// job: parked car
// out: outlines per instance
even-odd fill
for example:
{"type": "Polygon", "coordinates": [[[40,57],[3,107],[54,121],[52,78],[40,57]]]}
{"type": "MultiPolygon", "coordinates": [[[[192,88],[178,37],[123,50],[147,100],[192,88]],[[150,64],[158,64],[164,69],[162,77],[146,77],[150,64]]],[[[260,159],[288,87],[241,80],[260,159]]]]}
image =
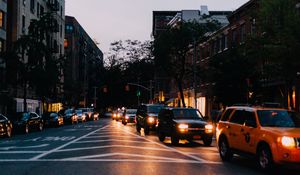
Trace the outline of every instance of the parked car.
{"type": "Polygon", "coordinates": [[[82,112],[84,111],[80,110],[75,110],[75,111],[77,118],[78,121],[85,122],[87,121],[87,115],[82,112]]]}
{"type": "Polygon", "coordinates": [[[78,123],[78,119],[76,115],[75,110],[72,109],[68,109],[64,111],[64,123],[72,123],[70,124],[78,123]]]}
{"type": "Polygon", "coordinates": [[[165,108],[160,111],[158,118],[158,122],[157,133],[159,140],[163,142],[166,136],[171,136],[171,142],[175,145],[179,143],[179,139],[185,139],[190,141],[195,140],[202,140],[205,146],[210,146],[212,142],[213,132],[213,125],[206,122],[201,114],[197,109],[191,108],[165,108]]]}
{"type": "Polygon", "coordinates": [[[14,129],[22,132],[27,134],[28,133],[32,130],[34,129],[37,130],[42,131],[44,126],[44,122],[41,116],[34,112],[19,112],[14,115],[12,115],[11,121],[12,121],[14,129]]]}
{"type": "Polygon", "coordinates": [[[227,108],[223,113],[217,127],[216,137],[219,150],[220,156],[223,161],[230,161],[233,157],[234,154],[245,155],[251,156],[256,159],[258,166],[263,170],[272,170],[275,164],[300,164],[300,115],[297,113],[288,111],[288,110],[280,108],[252,107],[232,106],[227,108]]]}
{"type": "Polygon", "coordinates": [[[0,136],[5,136],[10,137],[12,136],[12,132],[13,126],[11,122],[8,118],[1,114],[0,115],[0,136]]]}
{"type": "Polygon", "coordinates": [[[95,111],[92,113],[91,121],[92,120],[99,120],[99,113],[95,111]]]}
{"type": "Polygon", "coordinates": [[[125,126],[127,123],[135,123],[135,118],[137,110],[138,109],[126,109],[124,113],[123,114],[122,118],[122,122],[125,126]]]}
{"type": "Polygon", "coordinates": [[[92,108],[81,108],[77,109],[82,111],[85,116],[86,114],[86,120],[93,120],[92,116],[94,109],[92,108]]]}
{"type": "Polygon", "coordinates": [[[141,128],[144,128],[144,132],[146,135],[149,134],[150,130],[155,130],[156,128],[157,122],[157,118],[158,114],[160,111],[164,106],[165,105],[157,104],[142,104],[138,109],[136,115],[136,128],[137,132],[140,132],[141,128]]]}
{"type": "Polygon", "coordinates": [[[64,120],[63,116],[59,113],[55,112],[47,112],[43,114],[42,117],[44,121],[44,124],[47,126],[59,126],[64,124],[64,120]]]}

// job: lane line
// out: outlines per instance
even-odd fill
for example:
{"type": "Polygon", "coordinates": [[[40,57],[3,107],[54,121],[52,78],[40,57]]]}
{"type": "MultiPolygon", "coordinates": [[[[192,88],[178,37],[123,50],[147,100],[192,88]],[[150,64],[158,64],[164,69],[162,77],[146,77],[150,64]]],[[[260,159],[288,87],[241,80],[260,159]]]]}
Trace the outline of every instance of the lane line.
{"type": "Polygon", "coordinates": [[[166,149],[151,147],[140,147],[136,146],[122,145],[105,145],[107,146],[103,146],[87,147],[89,148],[85,147],[79,148],[68,149],[64,149],[56,151],[57,152],[62,152],[77,151],[86,150],[95,149],[112,148],[131,148],[138,149],[149,150],[166,151],[170,152],[170,150],[166,149]]]}
{"type": "Polygon", "coordinates": [[[45,151],[7,151],[3,152],[0,152],[0,154],[39,154],[47,152],[45,151]]]}
{"type": "Polygon", "coordinates": [[[224,163],[220,162],[201,162],[193,160],[186,160],[182,161],[176,160],[178,161],[170,160],[149,160],[139,159],[141,160],[135,159],[90,159],[72,160],[54,159],[39,159],[35,160],[25,159],[0,159],[0,162],[122,162],[129,163],[127,162],[143,163],[147,162],[148,163],[182,163],[187,164],[185,163],[202,164],[207,164],[220,165],[224,163]]]}
{"type": "Polygon", "coordinates": [[[81,139],[82,139],[98,131],[99,131],[104,128],[108,127],[110,125],[106,125],[108,126],[105,126],[96,130],[93,131],[85,135],[71,141],[65,144],[51,150],[39,155],[32,158],[29,160],[37,160],[48,155],[57,151],[65,147],[78,141],[81,139]]]}
{"type": "Polygon", "coordinates": [[[112,142],[117,141],[121,142],[134,143],[153,144],[153,143],[142,141],[134,141],[130,140],[116,139],[105,139],[103,140],[96,140],[82,141],[78,141],[73,143],[75,144],[90,143],[95,143],[108,142],[112,142]]]}
{"type": "Polygon", "coordinates": [[[63,160],[80,160],[85,159],[100,158],[114,156],[124,156],[135,157],[144,158],[148,159],[148,158],[152,159],[163,160],[180,161],[186,161],[186,159],[171,158],[158,156],[147,155],[133,154],[124,153],[120,153],[116,152],[118,153],[111,153],[95,155],[85,156],[74,157],[62,159],[63,160]]]}
{"type": "MultiPolygon", "coordinates": [[[[107,136],[89,136],[84,139],[95,138],[109,138],[113,136],[109,135],[107,136]]],[[[125,138],[135,138],[137,137],[127,136],[114,136],[112,137],[125,138]]]]}

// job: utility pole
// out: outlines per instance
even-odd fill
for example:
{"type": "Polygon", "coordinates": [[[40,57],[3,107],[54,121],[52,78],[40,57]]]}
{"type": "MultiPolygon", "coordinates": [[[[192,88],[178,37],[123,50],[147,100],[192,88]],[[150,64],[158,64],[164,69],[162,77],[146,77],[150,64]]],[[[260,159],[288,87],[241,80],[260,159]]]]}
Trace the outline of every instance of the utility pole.
{"type": "Polygon", "coordinates": [[[94,88],[94,107],[96,110],[97,104],[97,92],[96,94],[97,90],[97,87],[96,86],[92,88],[94,88]]]}
{"type": "Polygon", "coordinates": [[[193,85],[194,95],[194,99],[195,109],[197,109],[197,93],[196,89],[197,85],[196,74],[196,40],[194,36],[193,43],[193,85]]]}

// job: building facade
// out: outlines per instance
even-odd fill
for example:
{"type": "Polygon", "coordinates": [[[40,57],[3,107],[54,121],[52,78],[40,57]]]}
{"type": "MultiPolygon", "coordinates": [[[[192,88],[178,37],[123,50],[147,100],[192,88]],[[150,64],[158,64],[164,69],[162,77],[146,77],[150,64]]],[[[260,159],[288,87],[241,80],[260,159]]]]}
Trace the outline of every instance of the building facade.
{"type": "Polygon", "coordinates": [[[5,0],[1,0],[0,3],[0,113],[6,113],[5,98],[5,96],[7,96],[6,78],[5,74],[6,70],[6,66],[5,61],[3,57],[3,53],[5,52],[6,48],[6,39],[7,21],[7,1],[5,0]]]}
{"type": "MultiPolygon", "coordinates": [[[[7,3],[7,49],[12,50],[14,46],[14,43],[24,35],[28,34],[30,24],[32,20],[39,20],[45,13],[50,14],[53,18],[53,30],[46,42],[47,46],[52,48],[53,56],[58,59],[63,59],[64,52],[64,48],[63,46],[64,42],[65,14],[65,0],[8,0],[7,3]]],[[[10,95],[17,101],[16,110],[17,112],[23,110],[23,102],[21,102],[24,94],[22,89],[19,85],[14,85],[8,89],[10,89],[10,95]]],[[[28,88],[27,98],[31,101],[31,104],[28,104],[28,111],[36,110],[38,107],[41,112],[42,109],[40,99],[36,94],[34,89],[28,88]]],[[[63,72],[61,69],[60,72],[59,83],[56,87],[56,92],[59,99],[63,93],[63,87],[64,77],[63,72]]]]}
{"type": "Polygon", "coordinates": [[[100,72],[103,67],[103,54],[102,52],[80,24],[74,17],[70,16],[66,16],[66,21],[65,32],[66,34],[64,44],[66,56],[67,60],[64,72],[65,76],[65,101],[68,106],[75,106],[88,107],[95,103],[95,96],[94,87],[99,87],[100,81],[97,76],[100,72]]]}

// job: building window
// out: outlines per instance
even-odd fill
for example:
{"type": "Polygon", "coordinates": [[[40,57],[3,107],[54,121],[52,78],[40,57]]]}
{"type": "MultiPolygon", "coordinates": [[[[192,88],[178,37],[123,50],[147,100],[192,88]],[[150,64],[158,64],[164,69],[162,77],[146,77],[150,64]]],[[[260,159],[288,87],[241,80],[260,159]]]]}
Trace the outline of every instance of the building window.
{"type": "Polygon", "coordinates": [[[0,10],[0,28],[5,28],[5,13],[4,12],[0,10]]]}
{"type": "Polygon", "coordinates": [[[246,31],[245,24],[244,24],[240,26],[240,41],[241,43],[245,42],[246,36],[246,31]]]}
{"type": "Polygon", "coordinates": [[[61,6],[61,11],[60,9],[61,16],[62,18],[63,14],[63,6],[61,6]]]}
{"type": "Polygon", "coordinates": [[[3,53],[5,49],[4,48],[4,40],[0,39],[0,53],[3,53]]]}
{"type": "Polygon", "coordinates": [[[237,42],[237,33],[236,29],[233,29],[232,32],[232,43],[234,46],[237,42]]]}
{"type": "Polygon", "coordinates": [[[25,25],[26,19],[24,14],[22,17],[22,33],[25,33],[25,29],[26,23],[25,25]]]}
{"type": "Polygon", "coordinates": [[[228,35],[224,35],[224,50],[228,49],[228,35]]]}
{"type": "Polygon", "coordinates": [[[40,18],[40,5],[41,4],[37,3],[37,17],[40,18]]]}
{"type": "Polygon", "coordinates": [[[26,0],[23,0],[23,4],[25,7],[26,3],[26,0]]]}
{"type": "Polygon", "coordinates": [[[44,13],[44,8],[41,4],[40,6],[40,15],[41,17],[44,13]]]}
{"type": "Polygon", "coordinates": [[[68,46],[68,40],[66,39],[64,39],[64,48],[67,48],[68,46]]]}
{"type": "Polygon", "coordinates": [[[32,13],[34,14],[35,10],[35,0],[30,0],[30,8],[32,13]]]}
{"type": "Polygon", "coordinates": [[[256,18],[252,19],[251,26],[251,35],[256,35],[256,19],[254,19],[256,18]]]}
{"type": "Polygon", "coordinates": [[[70,33],[73,31],[73,26],[71,25],[66,25],[66,30],[69,34],[70,33]]]}
{"type": "Polygon", "coordinates": [[[63,28],[61,24],[60,27],[60,36],[62,39],[63,28]]]}

